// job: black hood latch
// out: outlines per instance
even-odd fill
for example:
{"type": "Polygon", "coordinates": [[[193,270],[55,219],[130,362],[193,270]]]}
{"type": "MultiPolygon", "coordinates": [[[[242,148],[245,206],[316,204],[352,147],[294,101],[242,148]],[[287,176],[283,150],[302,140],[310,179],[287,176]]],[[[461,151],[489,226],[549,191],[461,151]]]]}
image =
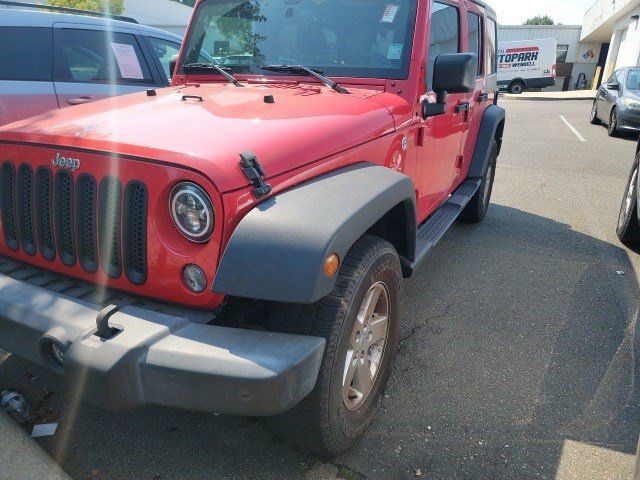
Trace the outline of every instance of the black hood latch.
{"type": "Polygon", "coordinates": [[[253,193],[256,198],[259,199],[267,195],[271,192],[271,186],[267,183],[264,180],[265,173],[263,168],[258,161],[256,155],[250,151],[246,151],[240,154],[240,160],[239,164],[245,177],[254,185],[253,193]]]}

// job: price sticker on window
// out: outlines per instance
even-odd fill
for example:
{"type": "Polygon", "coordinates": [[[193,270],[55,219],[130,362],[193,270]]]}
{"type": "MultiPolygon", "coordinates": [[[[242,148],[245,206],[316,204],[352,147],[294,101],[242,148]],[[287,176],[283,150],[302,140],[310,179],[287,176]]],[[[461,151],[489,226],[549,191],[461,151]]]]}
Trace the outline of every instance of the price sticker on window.
{"type": "Polygon", "coordinates": [[[388,4],[385,8],[381,21],[383,23],[393,23],[397,14],[399,9],[399,5],[393,4],[388,4]]]}
{"type": "Polygon", "coordinates": [[[390,60],[397,60],[401,59],[403,44],[390,44],[388,48],[387,59],[390,60]]]}
{"type": "Polygon", "coordinates": [[[116,59],[122,78],[127,79],[143,80],[144,77],[140,63],[133,45],[111,42],[111,47],[115,55],[116,59]]]}

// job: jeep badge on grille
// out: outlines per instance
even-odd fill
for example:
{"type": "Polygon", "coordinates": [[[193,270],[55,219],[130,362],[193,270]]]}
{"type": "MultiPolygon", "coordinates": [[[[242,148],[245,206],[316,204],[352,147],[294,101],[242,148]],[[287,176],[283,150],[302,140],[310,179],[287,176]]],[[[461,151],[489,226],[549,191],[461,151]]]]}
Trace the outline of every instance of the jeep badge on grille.
{"type": "Polygon", "coordinates": [[[75,172],[77,170],[80,168],[80,160],[72,158],[66,158],[62,156],[58,153],[52,161],[52,165],[55,167],[59,167],[69,169],[75,172]]]}

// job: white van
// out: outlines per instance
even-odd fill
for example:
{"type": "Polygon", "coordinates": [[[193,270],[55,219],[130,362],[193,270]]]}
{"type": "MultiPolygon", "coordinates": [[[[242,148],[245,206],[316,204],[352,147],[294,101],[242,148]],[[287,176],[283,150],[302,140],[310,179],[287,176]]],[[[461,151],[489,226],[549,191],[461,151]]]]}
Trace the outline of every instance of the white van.
{"type": "Polygon", "coordinates": [[[557,50],[557,38],[528,40],[506,42],[500,42],[498,48],[498,85],[513,94],[521,94],[525,89],[549,87],[555,85],[557,50]]]}

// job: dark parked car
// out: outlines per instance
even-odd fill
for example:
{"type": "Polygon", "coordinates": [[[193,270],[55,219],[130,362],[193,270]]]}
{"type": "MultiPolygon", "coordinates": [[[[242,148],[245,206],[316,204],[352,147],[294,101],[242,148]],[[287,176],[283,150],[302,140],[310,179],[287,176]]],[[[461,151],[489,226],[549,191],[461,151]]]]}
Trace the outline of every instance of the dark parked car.
{"type": "Polygon", "coordinates": [[[591,113],[591,124],[598,124],[602,122],[607,124],[609,136],[616,136],[622,131],[640,131],[640,67],[628,67],[616,71],[599,89],[591,113]]]}
{"type": "Polygon", "coordinates": [[[180,50],[181,38],[168,32],[140,25],[131,20],[127,21],[99,17],[89,13],[85,15],[43,11],[1,8],[6,3],[0,2],[0,126],[52,110],[113,96],[132,93],[151,88],[168,86],[170,82],[169,61],[180,50]]]}
{"type": "Polygon", "coordinates": [[[636,151],[636,157],[631,170],[625,191],[620,211],[617,229],[617,234],[622,243],[635,250],[640,247],[640,218],[638,208],[638,190],[640,154],[640,142],[636,151]]]}

